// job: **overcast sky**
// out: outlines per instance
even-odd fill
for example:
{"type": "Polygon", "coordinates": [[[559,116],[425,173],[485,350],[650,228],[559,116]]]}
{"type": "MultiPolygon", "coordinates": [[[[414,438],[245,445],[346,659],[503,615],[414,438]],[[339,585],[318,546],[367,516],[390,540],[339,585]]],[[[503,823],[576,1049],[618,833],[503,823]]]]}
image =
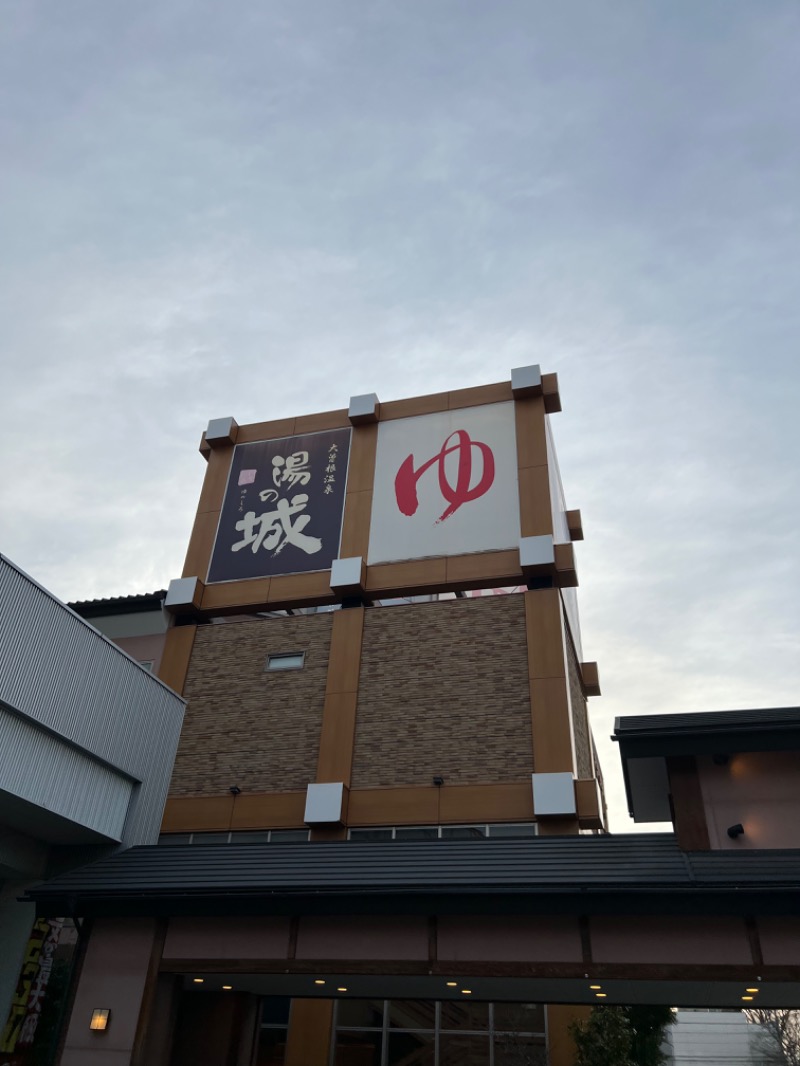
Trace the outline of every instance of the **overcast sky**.
{"type": "Polygon", "coordinates": [[[559,375],[564,411],[552,419],[568,504],[582,510],[586,540],[577,546],[585,657],[599,660],[604,695],[590,704],[612,802],[612,828],[626,828],[617,753],[607,739],[615,715],[797,704],[798,700],[798,342],[800,319],[800,5],[794,0],[495,0],[295,0],[291,2],[0,0],[0,334],[2,338],[0,550],[65,600],[148,591],[179,575],[204,470],[196,445],[209,417],[232,415],[241,423],[344,406],[351,394],[376,391],[382,400],[507,379],[512,367],[536,362],[559,375]]]}

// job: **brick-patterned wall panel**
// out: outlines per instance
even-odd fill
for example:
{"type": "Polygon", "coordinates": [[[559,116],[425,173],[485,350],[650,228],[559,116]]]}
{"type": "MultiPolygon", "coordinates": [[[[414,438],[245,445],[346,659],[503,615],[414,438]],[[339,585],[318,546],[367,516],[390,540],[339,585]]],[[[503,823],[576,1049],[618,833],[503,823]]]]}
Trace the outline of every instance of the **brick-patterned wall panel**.
{"type": "Polygon", "coordinates": [[[299,790],[315,779],[330,644],[332,615],[289,616],[198,627],[184,692],[188,704],[170,791],[172,796],[204,796],[224,794],[232,784],[250,792],[299,790]],[[305,651],[305,666],[299,670],[265,672],[268,654],[305,651]]]}
{"type": "Polygon", "coordinates": [[[583,693],[579,664],[576,652],[568,631],[568,623],[565,619],[565,630],[567,634],[567,651],[569,678],[569,685],[575,743],[577,774],[579,778],[590,778],[594,776],[592,753],[592,744],[588,719],[587,703],[583,693]]]}
{"type": "Polygon", "coordinates": [[[533,771],[524,602],[520,594],[405,605],[367,611],[365,618],[352,785],[356,788],[430,784],[433,776],[440,773],[450,785],[518,781],[533,771]]]}

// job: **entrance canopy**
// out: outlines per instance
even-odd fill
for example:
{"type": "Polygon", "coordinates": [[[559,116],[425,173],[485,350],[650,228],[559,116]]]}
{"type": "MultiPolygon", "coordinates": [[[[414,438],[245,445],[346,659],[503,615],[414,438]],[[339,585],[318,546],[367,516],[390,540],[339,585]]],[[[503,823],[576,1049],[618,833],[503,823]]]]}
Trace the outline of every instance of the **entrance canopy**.
{"type": "Polygon", "coordinates": [[[663,1003],[673,1006],[798,1006],[800,995],[800,851],[682,852],[671,834],[632,835],[495,840],[139,847],[60,877],[30,892],[40,913],[91,916],[103,925],[119,918],[155,918],[162,931],[161,971],[183,975],[187,988],[209,991],[223,988],[294,997],[463,998],[555,1003],[663,1003]]]}

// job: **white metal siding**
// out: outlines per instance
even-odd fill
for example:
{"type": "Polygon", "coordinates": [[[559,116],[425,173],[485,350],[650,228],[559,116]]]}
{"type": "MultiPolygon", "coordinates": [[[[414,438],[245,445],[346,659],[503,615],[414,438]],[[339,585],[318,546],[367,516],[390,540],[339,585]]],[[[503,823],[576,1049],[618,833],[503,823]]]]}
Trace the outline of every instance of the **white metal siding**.
{"type": "Polygon", "coordinates": [[[132,781],[70,746],[28,721],[0,708],[0,751],[15,756],[0,759],[0,789],[117,841],[121,838],[133,785],[132,781]]]}
{"type": "MultiPolygon", "coordinates": [[[[0,701],[141,782],[129,811],[122,838],[126,845],[153,841],[158,831],[183,717],[183,701],[77,615],[4,558],[0,557],[0,701]]],[[[95,777],[98,804],[102,803],[99,777],[95,777]]]]}

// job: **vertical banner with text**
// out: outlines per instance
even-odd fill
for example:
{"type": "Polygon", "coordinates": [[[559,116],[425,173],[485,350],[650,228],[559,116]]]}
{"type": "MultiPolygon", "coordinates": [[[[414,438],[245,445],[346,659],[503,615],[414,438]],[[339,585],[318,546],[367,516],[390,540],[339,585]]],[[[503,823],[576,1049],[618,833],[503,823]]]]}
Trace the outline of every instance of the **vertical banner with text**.
{"type": "Polygon", "coordinates": [[[239,445],[235,448],[207,580],[216,582],[327,570],[339,553],[351,433],[349,427],[273,440],[239,445]]]}

